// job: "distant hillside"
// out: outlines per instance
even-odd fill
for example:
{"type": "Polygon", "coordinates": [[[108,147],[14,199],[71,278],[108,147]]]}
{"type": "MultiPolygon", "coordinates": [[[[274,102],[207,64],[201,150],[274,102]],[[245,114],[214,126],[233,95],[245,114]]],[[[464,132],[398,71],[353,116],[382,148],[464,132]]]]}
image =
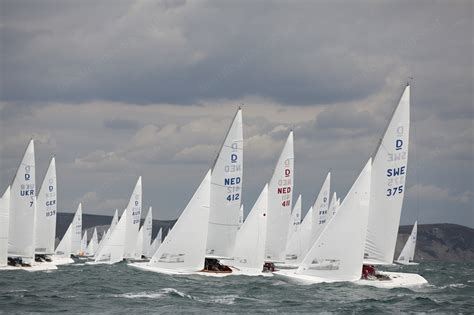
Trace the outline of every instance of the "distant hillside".
{"type": "MultiPolygon", "coordinates": [[[[415,261],[447,261],[451,262],[462,261],[467,261],[474,262],[474,229],[459,225],[453,224],[426,224],[424,225],[418,225],[417,245],[415,253],[415,261]]],[[[413,226],[400,226],[396,249],[396,258],[399,254],[410,234],[413,226]]]]}
{"type": "MultiPolygon", "coordinates": [[[[97,227],[98,232],[100,241],[102,235],[108,228],[112,219],[112,216],[97,215],[83,214],[83,230],[87,230],[89,241],[92,236],[94,226],[97,227]]],[[[58,213],[57,224],[56,238],[57,243],[62,237],[65,233],[69,225],[73,218],[74,214],[72,213],[58,213]]],[[[176,220],[153,220],[153,231],[152,238],[155,238],[160,228],[163,228],[163,238],[167,233],[169,228],[173,226],[176,220]]],[[[142,223],[143,225],[143,218],[142,223]]]]}
{"type": "MultiPolygon", "coordinates": [[[[427,224],[418,226],[418,238],[415,256],[415,261],[448,261],[452,262],[461,261],[470,261],[474,262],[474,229],[459,225],[453,224],[427,224]]],[[[83,214],[83,229],[88,230],[88,238],[91,238],[93,231],[93,227],[97,227],[100,239],[107,229],[113,217],[109,216],[83,214]]],[[[57,228],[57,241],[64,235],[73,217],[73,213],[58,213],[57,228]]],[[[410,233],[413,226],[400,226],[395,254],[397,258],[410,233]]],[[[174,220],[163,221],[159,220],[153,220],[153,239],[158,232],[159,228],[163,228],[163,238],[167,233],[169,228],[173,226],[176,221],[174,220]]]]}

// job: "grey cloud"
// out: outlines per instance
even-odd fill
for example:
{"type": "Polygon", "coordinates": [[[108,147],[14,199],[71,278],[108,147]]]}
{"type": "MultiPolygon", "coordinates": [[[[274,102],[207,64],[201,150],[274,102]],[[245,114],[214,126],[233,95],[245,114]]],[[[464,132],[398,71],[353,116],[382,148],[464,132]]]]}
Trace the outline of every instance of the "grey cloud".
{"type": "Polygon", "coordinates": [[[136,121],[132,120],[124,119],[108,119],[104,120],[104,127],[112,129],[135,129],[139,127],[140,123],[136,121]]]}
{"type": "Polygon", "coordinates": [[[412,76],[412,127],[407,186],[409,190],[402,216],[402,223],[411,223],[418,215],[422,222],[445,221],[463,223],[472,218],[473,164],[473,90],[472,1],[438,2],[335,2],[274,2],[166,1],[65,2],[51,1],[1,1],[2,76],[0,85],[1,157],[0,177],[3,189],[11,179],[29,136],[37,137],[37,172],[42,176],[51,153],[56,153],[59,179],[62,186],[60,208],[73,210],[81,198],[88,200],[90,212],[109,213],[127,197],[138,175],[143,175],[145,200],[153,205],[158,218],[175,218],[212,162],[237,105],[244,103],[245,168],[244,201],[248,210],[269,177],[290,128],[295,129],[296,181],[295,192],[302,192],[305,210],[313,200],[328,170],[332,169],[334,189],[343,197],[357,172],[373,151],[408,77],[412,76]]]}

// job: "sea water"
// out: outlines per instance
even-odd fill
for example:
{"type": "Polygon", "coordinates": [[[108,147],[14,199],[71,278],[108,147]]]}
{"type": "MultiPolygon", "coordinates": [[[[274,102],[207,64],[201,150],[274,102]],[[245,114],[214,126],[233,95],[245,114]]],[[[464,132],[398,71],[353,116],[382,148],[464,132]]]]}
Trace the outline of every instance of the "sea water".
{"type": "Polygon", "coordinates": [[[30,273],[23,271],[0,271],[0,314],[42,313],[102,314],[213,313],[261,313],[265,312],[290,313],[369,313],[375,314],[408,312],[419,313],[474,313],[474,263],[422,263],[417,266],[389,267],[392,271],[420,273],[428,280],[429,285],[414,289],[403,288],[391,289],[381,289],[349,283],[306,285],[300,285],[275,277],[262,277],[230,276],[222,278],[216,278],[200,276],[172,276],[137,270],[127,266],[125,262],[114,265],[91,265],[79,264],[60,266],[55,271],[30,273]]]}

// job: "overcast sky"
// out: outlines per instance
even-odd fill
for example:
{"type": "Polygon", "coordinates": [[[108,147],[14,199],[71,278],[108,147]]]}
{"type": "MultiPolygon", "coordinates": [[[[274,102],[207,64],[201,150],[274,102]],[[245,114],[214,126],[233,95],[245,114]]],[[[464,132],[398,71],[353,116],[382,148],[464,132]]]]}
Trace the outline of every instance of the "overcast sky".
{"type": "Polygon", "coordinates": [[[155,219],[173,219],[177,217],[210,167],[238,105],[243,104],[244,130],[244,166],[243,197],[247,213],[261,188],[269,179],[289,129],[295,129],[295,191],[303,194],[303,213],[312,204],[328,170],[332,169],[332,189],[344,196],[363,165],[373,152],[408,79],[412,76],[412,127],[406,196],[401,223],[412,224],[417,217],[421,223],[450,222],[474,227],[473,13],[473,1],[335,1],[170,1],[8,1],[2,0],[0,6],[1,61],[0,126],[0,190],[4,190],[11,181],[30,136],[36,140],[37,182],[39,187],[51,154],[56,154],[60,211],[73,212],[81,200],[85,213],[112,214],[115,208],[124,208],[138,176],[143,175],[144,206],[153,205],[155,219]]]}

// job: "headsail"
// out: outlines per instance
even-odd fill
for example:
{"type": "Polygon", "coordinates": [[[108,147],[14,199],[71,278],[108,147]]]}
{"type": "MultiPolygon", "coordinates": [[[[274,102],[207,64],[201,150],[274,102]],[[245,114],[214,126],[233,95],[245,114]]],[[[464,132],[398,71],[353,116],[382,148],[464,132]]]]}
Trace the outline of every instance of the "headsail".
{"type": "Polygon", "coordinates": [[[148,265],[154,267],[169,270],[176,272],[194,272],[202,270],[204,266],[208,228],[211,178],[211,171],[209,170],[200,185],[184,210],[176,222],[173,228],[166,237],[164,241],[153,256],[148,265]]]}
{"type": "Polygon", "coordinates": [[[162,242],[162,229],[161,227],[157,235],[153,241],[150,247],[150,249],[147,255],[145,256],[149,257],[152,257],[156,252],[160,246],[162,242]]]}
{"type": "Polygon", "coordinates": [[[414,260],[415,249],[416,245],[417,233],[417,221],[415,221],[412,231],[399,256],[397,260],[398,263],[405,264],[409,263],[414,260]]]}
{"type": "Polygon", "coordinates": [[[285,260],[285,252],[288,230],[288,224],[291,213],[293,188],[294,168],[294,158],[293,131],[291,131],[286,142],[275,168],[273,175],[269,183],[268,192],[268,209],[266,245],[265,254],[265,261],[281,262],[285,260]]]}
{"type": "Polygon", "coordinates": [[[87,247],[86,251],[86,255],[89,256],[93,256],[95,253],[98,247],[98,239],[97,230],[98,229],[94,228],[93,234],[91,239],[87,247]]]}
{"type": "Polygon", "coordinates": [[[36,206],[35,187],[35,164],[34,141],[30,140],[20,165],[11,186],[9,221],[8,255],[22,257],[29,259],[34,260],[34,247],[36,206]]]}
{"type": "Polygon", "coordinates": [[[293,263],[301,253],[301,233],[300,229],[301,225],[301,195],[299,195],[297,200],[293,208],[289,224],[289,229],[286,247],[285,254],[286,252],[285,258],[285,262],[289,263],[293,263]]]}
{"type": "Polygon", "coordinates": [[[391,264],[394,258],[394,253],[405,189],[405,179],[407,171],[408,148],[409,142],[410,98],[410,87],[407,86],[394,112],[379,146],[373,161],[372,172],[372,186],[370,204],[369,219],[364,257],[367,263],[374,264],[391,264]]]}
{"type": "Polygon", "coordinates": [[[55,256],[64,257],[69,258],[71,254],[77,255],[80,251],[81,245],[82,223],[82,205],[83,204],[79,203],[77,210],[66,232],[60,242],[55,251],[55,256]]]}
{"type": "Polygon", "coordinates": [[[235,244],[233,266],[239,269],[245,268],[256,273],[261,273],[264,262],[264,256],[266,232],[266,228],[268,201],[268,185],[265,186],[237,235],[236,246],[235,244]]]}
{"type": "Polygon", "coordinates": [[[81,248],[80,253],[81,255],[85,255],[87,248],[87,238],[88,240],[87,230],[85,230],[81,242],[81,248]]]}
{"type": "Polygon", "coordinates": [[[239,213],[242,197],[242,192],[241,187],[242,183],[243,161],[243,142],[242,119],[242,110],[239,108],[228,131],[212,169],[209,223],[209,227],[206,250],[206,255],[222,257],[231,257],[239,224],[239,213]]]}
{"type": "Polygon", "coordinates": [[[0,200],[0,267],[7,265],[8,247],[8,237],[9,225],[10,191],[10,187],[9,185],[0,200]]]}
{"type": "Polygon", "coordinates": [[[128,219],[127,212],[130,209],[125,209],[123,213],[115,227],[109,229],[109,233],[108,237],[104,241],[102,247],[99,249],[94,257],[95,261],[96,262],[112,264],[122,261],[124,257],[124,249],[126,229],[127,217],[128,219]]]}
{"type": "Polygon", "coordinates": [[[109,238],[112,230],[114,229],[117,224],[119,219],[118,214],[118,209],[116,209],[110,225],[106,232],[103,234],[101,239],[96,250],[94,255],[99,252],[100,252],[103,247],[105,243],[105,240],[109,238]]]}
{"type": "Polygon", "coordinates": [[[319,278],[323,281],[354,281],[360,279],[363,260],[363,252],[366,234],[371,182],[371,158],[358,177],[332,220],[328,222],[322,232],[305,257],[296,274],[311,276],[319,278]]]}

